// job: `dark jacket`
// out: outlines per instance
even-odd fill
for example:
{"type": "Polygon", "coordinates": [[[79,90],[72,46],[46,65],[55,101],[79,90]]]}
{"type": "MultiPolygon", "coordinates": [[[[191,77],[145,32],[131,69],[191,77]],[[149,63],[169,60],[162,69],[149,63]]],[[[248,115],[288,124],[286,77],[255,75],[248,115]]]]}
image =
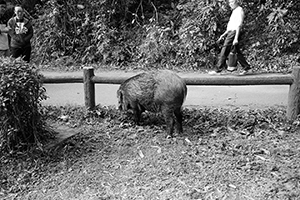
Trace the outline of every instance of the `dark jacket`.
{"type": "Polygon", "coordinates": [[[23,23],[27,30],[27,32],[26,33],[20,32],[22,33],[19,33],[20,27],[18,24],[19,24],[19,20],[17,23],[17,19],[15,16],[8,21],[8,27],[10,30],[9,34],[11,38],[11,44],[10,46],[14,48],[20,48],[24,47],[31,46],[30,39],[32,38],[33,34],[33,30],[32,25],[28,19],[24,18],[20,23],[23,23]]]}
{"type": "Polygon", "coordinates": [[[6,24],[6,26],[8,22],[11,17],[13,17],[14,13],[14,10],[12,9],[7,9],[3,15],[1,16],[0,17],[0,24],[6,24]]]}

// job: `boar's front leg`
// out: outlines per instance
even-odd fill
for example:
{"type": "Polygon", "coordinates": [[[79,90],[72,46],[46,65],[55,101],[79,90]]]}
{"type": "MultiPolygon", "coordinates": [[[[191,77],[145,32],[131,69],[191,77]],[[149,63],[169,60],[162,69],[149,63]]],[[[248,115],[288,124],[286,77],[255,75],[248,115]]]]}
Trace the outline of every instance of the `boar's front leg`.
{"type": "Polygon", "coordinates": [[[166,124],[167,128],[167,137],[173,137],[174,125],[174,117],[173,110],[169,108],[166,106],[164,107],[162,107],[162,113],[165,119],[166,124]]]}
{"type": "Polygon", "coordinates": [[[182,125],[182,114],[181,107],[178,107],[180,108],[176,108],[174,111],[174,113],[176,120],[176,124],[177,130],[179,134],[182,134],[183,130],[182,125]]]}

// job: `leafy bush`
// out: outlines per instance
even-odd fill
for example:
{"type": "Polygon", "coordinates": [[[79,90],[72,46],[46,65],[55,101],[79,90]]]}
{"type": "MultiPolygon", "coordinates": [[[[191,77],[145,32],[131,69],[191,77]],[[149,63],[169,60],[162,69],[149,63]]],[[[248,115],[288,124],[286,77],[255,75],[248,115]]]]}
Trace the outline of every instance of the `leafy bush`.
{"type": "MultiPolygon", "coordinates": [[[[161,66],[177,67],[188,70],[195,70],[213,68],[216,62],[221,46],[215,42],[225,30],[231,11],[226,1],[215,0],[207,1],[177,0],[154,0],[150,1],[130,0],[117,0],[113,1],[107,0],[96,1],[78,0],[63,1],[59,0],[48,0],[40,10],[39,17],[34,24],[35,34],[33,40],[34,47],[33,58],[37,61],[48,64],[57,65],[92,64],[92,63],[111,64],[121,67],[135,64],[141,66],[161,66]]],[[[243,34],[242,47],[249,63],[258,69],[264,69],[276,71],[287,71],[296,63],[292,62],[299,56],[300,43],[299,30],[299,11],[300,5],[298,1],[287,2],[283,0],[272,0],[264,1],[251,0],[240,2],[245,11],[245,22],[243,28],[243,34]],[[283,57],[290,59],[281,59],[283,57]]]]}
{"type": "Polygon", "coordinates": [[[45,123],[39,110],[41,100],[46,99],[45,90],[41,82],[42,77],[33,66],[20,60],[14,60],[6,58],[0,58],[0,89],[0,150],[10,150],[21,147],[27,146],[36,142],[36,144],[44,138],[45,130],[45,123]]]}

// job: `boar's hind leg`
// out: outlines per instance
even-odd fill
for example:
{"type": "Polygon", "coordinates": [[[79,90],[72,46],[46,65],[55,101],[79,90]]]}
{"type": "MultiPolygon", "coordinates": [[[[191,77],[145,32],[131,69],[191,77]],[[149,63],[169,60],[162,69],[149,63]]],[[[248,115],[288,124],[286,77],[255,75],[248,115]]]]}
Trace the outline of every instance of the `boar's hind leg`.
{"type": "Polygon", "coordinates": [[[138,103],[133,106],[133,110],[135,122],[138,126],[140,123],[141,114],[144,110],[143,106],[142,108],[138,103]]]}
{"type": "Polygon", "coordinates": [[[176,126],[179,134],[183,132],[182,123],[182,114],[180,106],[178,109],[177,107],[174,111],[174,114],[176,118],[176,126]]]}
{"type": "Polygon", "coordinates": [[[162,113],[165,119],[166,124],[167,128],[167,132],[168,136],[173,137],[174,125],[174,117],[173,117],[174,115],[172,110],[167,108],[162,108],[162,113]]]}

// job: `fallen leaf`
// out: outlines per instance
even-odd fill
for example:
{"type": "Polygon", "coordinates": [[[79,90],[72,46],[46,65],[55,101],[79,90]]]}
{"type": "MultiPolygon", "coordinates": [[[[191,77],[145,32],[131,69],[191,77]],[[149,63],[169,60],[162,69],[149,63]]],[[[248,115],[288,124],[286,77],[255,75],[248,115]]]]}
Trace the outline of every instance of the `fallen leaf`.
{"type": "Polygon", "coordinates": [[[185,140],[188,144],[192,145],[192,142],[187,138],[185,138],[185,140]]]}
{"type": "Polygon", "coordinates": [[[140,149],[139,151],[139,155],[142,159],[143,158],[145,157],[142,151],[140,149]]]}

